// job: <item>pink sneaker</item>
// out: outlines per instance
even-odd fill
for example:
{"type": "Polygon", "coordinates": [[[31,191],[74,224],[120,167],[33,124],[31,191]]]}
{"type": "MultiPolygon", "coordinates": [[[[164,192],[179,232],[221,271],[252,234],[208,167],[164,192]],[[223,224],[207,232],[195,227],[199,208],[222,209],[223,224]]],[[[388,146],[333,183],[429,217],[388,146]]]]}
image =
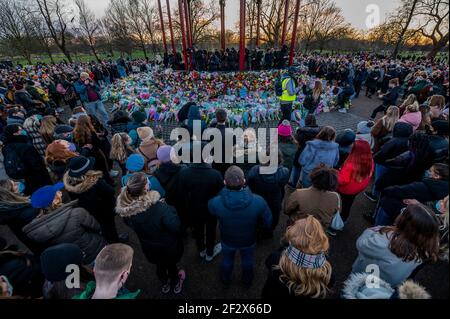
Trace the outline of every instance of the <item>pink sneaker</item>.
{"type": "Polygon", "coordinates": [[[179,270],[178,274],[179,278],[179,280],[177,284],[174,288],[174,293],[176,294],[180,294],[182,292],[183,284],[186,279],[186,274],[184,270],[179,270]]]}

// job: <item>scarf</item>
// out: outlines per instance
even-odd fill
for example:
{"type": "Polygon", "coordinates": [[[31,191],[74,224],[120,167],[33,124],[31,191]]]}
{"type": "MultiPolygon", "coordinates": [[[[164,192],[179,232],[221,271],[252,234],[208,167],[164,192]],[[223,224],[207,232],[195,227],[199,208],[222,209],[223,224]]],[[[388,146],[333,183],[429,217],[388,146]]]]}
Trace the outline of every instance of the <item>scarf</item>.
{"type": "Polygon", "coordinates": [[[294,247],[290,245],[286,251],[288,259],[292,262],[299,267],[311,269],[317,269],[323,267],[326,261],[325,253],[320,253],[316,255],[310,255],[302,252],[294,247]]]}

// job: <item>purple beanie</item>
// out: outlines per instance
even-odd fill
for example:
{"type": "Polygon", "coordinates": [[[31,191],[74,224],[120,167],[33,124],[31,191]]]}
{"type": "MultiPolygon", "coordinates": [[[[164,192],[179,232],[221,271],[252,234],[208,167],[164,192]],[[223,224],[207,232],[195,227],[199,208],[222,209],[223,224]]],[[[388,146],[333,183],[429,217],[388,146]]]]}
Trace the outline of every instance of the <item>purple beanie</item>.
{"type": "Polygon", "coordinates": [[[167,145],[162,145],[157,151],[157,157],[159,161],[163,163],[167,162],[171,162],[171,152],[173,148],[171,146],[167,145]]]}

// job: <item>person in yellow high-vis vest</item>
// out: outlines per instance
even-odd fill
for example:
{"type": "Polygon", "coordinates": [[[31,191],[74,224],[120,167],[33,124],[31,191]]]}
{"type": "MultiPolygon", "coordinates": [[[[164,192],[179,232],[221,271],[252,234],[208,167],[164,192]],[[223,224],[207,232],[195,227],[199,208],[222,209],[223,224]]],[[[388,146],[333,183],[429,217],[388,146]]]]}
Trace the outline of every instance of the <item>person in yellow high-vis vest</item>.
{"type": "Polygon", "coordinates": [[[293,102],[297,99],[296,92],[296,86],[294,80],[290,74],[285,74],[281,79],[282,95],[279,97],[280,101],[282,116],[280,123],[285,120],[291,121],[292,108],[293,102]]]}

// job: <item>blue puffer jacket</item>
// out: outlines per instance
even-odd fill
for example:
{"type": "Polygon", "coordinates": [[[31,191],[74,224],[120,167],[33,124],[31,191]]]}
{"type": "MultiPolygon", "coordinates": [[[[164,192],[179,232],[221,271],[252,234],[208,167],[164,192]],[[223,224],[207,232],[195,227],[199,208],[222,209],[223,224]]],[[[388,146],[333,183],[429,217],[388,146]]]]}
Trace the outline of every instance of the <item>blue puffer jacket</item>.
{"type": "Polygon", "coordinates": [[[256,243],[256,230],[259,219],[261,219],[265,228],[270,228],[272,223],[272,214],[267,204],[263,198],[252,193],[249,188],[245,188],[239,191],[236,191],[225,188],[218,195],[209,201],[208,206],[210,213],[218,217],[221,231],[221,241],[226,245],[235,248],[242,248],[251,246],[256,243]]]}
{"type": "Polygon", "coordinates": [[[307,174],[311,173],[316,167],[323,163],[329,167],[334,167],[338,164],[339,160],[339,146],[337,143],[315,139],[306,143],[306,146],[299,158],[299,163],[303,169],[304,173],[307,174]]]}

